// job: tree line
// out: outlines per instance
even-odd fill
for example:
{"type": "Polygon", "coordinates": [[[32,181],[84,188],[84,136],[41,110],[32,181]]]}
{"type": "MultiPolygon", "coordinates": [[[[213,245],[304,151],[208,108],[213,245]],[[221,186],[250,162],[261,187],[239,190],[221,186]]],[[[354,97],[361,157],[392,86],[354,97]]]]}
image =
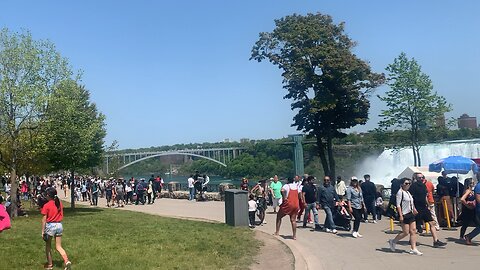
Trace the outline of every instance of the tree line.
{"type": "Polygon", "coordinates": [[[81,74],[73,70],[67,59],[60,54],[53,43],[47,40],[35,40],[29,31],[19,32],[13,32],[4,27],[0,32],[0,165],[4,172],[9,174],[11,185],[12,216],[17,216],[17,192],[18,188],[17,175],[39,175],[57,171],[69,171],[73,175],[75,171],[93,168],[98,165],[102,159],[104,138],[106,134],[104,121],[105,117],[97,109],[95,104],[90,101],[89,92],[81,81],[81,74]]]}

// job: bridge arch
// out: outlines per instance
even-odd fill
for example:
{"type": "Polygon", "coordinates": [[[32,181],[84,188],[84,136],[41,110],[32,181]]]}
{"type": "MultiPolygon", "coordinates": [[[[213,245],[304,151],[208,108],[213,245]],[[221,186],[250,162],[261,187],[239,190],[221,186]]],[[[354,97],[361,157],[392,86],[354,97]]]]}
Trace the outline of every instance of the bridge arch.
{"type": "Polygon", "coordinates": [[[227,167],[228,166],[224,163],[209,157],[204,156],[192,153],[182,152],[165,152],[167,153],[162,153],[156,154],[142,158],[139,159],[124,165],[118,168],[118,170],[120,170],[127,167],[139,162],[152,158],[162,156],[173,155],[177,155],[192,156],[206,159],[212,161],[225,167],[227,167]]]}

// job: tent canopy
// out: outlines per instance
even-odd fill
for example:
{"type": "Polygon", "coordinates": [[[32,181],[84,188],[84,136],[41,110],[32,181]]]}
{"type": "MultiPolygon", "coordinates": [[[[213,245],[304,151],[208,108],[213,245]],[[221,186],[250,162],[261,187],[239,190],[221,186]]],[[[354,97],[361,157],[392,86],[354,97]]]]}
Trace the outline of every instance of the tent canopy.
{"type": "Polygon", "coordinates": [[[430,172],[428,167],[424,166],[421,167],[409,166],[396,178],[402,178],[406,177],[411,179],[414,173],[422,173],[425,177],[426,179],[430,181],[435,185],[438,183],[438,177],[441,176],[441,173],[435,172],[430,172]]]}

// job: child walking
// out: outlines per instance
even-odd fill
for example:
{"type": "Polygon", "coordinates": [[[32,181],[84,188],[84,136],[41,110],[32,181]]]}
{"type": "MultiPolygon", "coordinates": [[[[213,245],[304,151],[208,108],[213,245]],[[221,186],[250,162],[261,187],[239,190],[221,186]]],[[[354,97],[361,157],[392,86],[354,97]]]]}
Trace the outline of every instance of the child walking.
{"type": "Polygon", "coordinates": [[[65,264],[65,270],[71,270],[71,264],[65,251],[62,247],[61,243],[63,228],[61,221],[63,220],[63,206],[58,197],[57,196],[57,192],[55,188],[51,187],[46,189],[46,193],[48,201],[41,209],[41,214],[44,215],[42,219],[42,236],[46,244],[46,252],[47,262],[44,267],[45,269],[49,270],[53,269],[53,265],[51,248],[52,238],[55,238],[55,242],[56,250],[59,252],[63,259],[65,264]]]}
{"type": "Polygon", "coordinates": [[[250,228],[254,228],[255,226],[255,214],[257,210],[257,204],[255,200],[254,201],[254,196],[255,195],[251,194],[249,196],[248,207],[249,205],[249,226],[250,228]]]}

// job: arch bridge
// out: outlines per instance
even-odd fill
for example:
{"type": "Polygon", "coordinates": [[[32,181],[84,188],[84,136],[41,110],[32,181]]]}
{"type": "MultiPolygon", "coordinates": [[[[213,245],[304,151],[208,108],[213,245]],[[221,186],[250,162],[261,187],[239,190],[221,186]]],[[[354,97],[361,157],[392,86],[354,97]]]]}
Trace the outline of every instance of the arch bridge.
{"type": "Polygon", "coordinates": [[[202,158],[206,159],[226,167],[226,163],[240,155],[245,148],[235,147],[229,148],[222,148],[200,149],[186,149],[180,150],[158,151],[128,152],[130,153],[109,153],[105,155],[106,174],[108,174],[112,162],[117,162],[118,170],[125,168],[134,164],[148,159],[162,156],[179,155],[202,158]]]}

